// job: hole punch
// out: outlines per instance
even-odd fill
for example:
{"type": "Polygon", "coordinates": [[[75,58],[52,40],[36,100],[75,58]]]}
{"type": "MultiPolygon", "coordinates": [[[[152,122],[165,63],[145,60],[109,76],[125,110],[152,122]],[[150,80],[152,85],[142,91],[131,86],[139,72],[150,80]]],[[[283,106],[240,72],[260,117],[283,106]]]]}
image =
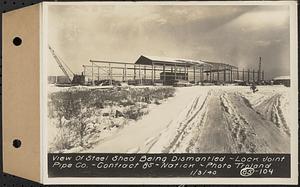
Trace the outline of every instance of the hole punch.
{"type": "Polygon", "coordinates": [[[13,40],[13,44],[16,46],[20,46],[22,43],[22,39],[19,37],[15,37],[13,40]]]}
{"type": "Polygon", "coordinates": [[[20,148],[22,143],[19,139],[14,139],[13,142],[13,146],[16,148],[20,148]]]}

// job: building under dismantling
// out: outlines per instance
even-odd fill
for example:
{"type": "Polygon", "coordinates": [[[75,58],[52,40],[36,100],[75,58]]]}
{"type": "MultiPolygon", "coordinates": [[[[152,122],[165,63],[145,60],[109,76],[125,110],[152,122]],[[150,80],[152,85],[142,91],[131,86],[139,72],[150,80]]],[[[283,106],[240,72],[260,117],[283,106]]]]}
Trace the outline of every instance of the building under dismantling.
{"type": "Polygon", "coordinates": [[[114,81],[118,81],[127,82],[128,84],[141,85],[151,85],[159,83],[166,85],[170,85],[179,80],[185,81],[196,84],[201,83],[212,83],[216,84],[233,83],[250,83],[254,82],[259,83],[264,80],[264,72],[261,68],[261,58],[259,58],[259,66],[257,71],[248,69],[246,70],[241,70],[237,67],[229,64],[205,61],[201,60],[195,60],[171,58],[148,56],[143,55],[139,57],[135,63],[118,62],[108,61],[90,60],[91,64],[87,65],[83,65],[83,73],[88,80],[93,84],[103,83],[105,81],[112,85],[114,81]]]}

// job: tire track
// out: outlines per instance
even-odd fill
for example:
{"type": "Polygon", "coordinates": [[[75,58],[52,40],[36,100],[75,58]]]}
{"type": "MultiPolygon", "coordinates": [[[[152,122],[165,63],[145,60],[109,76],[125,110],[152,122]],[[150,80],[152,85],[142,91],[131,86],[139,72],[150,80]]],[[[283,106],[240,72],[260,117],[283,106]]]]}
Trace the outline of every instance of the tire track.
{"type": "MultiPolygon", "coordinates": [[[[237,136],[232,138],[236,138],[238,148],[239,152],[253,153],[260,152],[289,152],[289,137],[282,133],[279,128],[271,124],[275,124],[274,123],[265,118],[262,118],[261,114],[258,114],[257,111],[250,106],[248,100],[245,100],[241,94],[237,93],[229,93],[227,98],[229,102],[229,107],[231,107],[233,113],[230,114],[231,118],[229,118],[228,126],[234,122],[240,126],[236,132],[237,136]]],[[[278,105],[276,104],[265,103],[272,106],[278,108],[278,105]]],[[[273,97],[273,100],[276,101],[279,97],[279,95],[273,97]]],[[[270,107],[266,108],[270,110],[270,107]]]]}
{"type": "Polygon", "coordinates": [[[146,153],[150,152],[151,149],[157,142],[162,136],[169,128],[173,121],[172,119],[168,124],[166,128],[167,129],[165,129],[161,132],[160,132],[158,136],[154,137],[148,138],[144,145],[144,146],[143,150],[139,150],[139,152],[146,152],[146,153]]]}
{"type": "Polygon", "coordinates": [[[197,148],[197,143],[199,143],[200,136],[199,136],[201,133],[202,128],[205,123],[205,122],[207,119],[207,111],[208,111],[206,107],[205,110],[205,111],[201,117],[199,124],[199,125],[196,126],[196,129],[194,129],[194,134],[195,134],[191,139],[185,151],[188,153],[199,153],[198,149],[197,148]]]}
{"type": "Polygon", "coordinates": [[[166,153],[175,152],[179,149],[182,144],[185,150],[191,150],[190,139],[194,138],[192,137],[187,137],[191,132],[195,133],[195,128],[198,128],[203,125],[204,121],[202,120],[205,119],[207,106],[207,101],[208,97],[212,94],[209,91],[202,103],[199,102],[200,97],[197,97],[188,112],[184,120],[180,122],[180,127],[177,131],[177,133],[173,139],[170,143],[170,144],[162,151],[166,153]]]}
{"type": "Polygon", "coordinates": [[[290,136],[290,130],[285,118],[281,109],[281,102],[280,100],[282,96],[280,94],[276,94],[274,95],[268,99],[267,99],[255,107],[256,110],[266,119],[270,121],[278,128],[283,132],[289,136],[290,136]]]}
{"type": "MultiPolygon", "coordinates": [[[[233,149],[237,151],[237,152],[241,152],[252,153],[256,152],[256,146],[251,141],[247,140],[256,135],[255,133],[247,121],[239,112],[230,100],[227,93],[225,91],[220,97],[221,106],[225,112],[223,114],[227,122],[227,127],[235,144],[235,148],[233,149]]],[[[234,93],[234,97],[238,97],[238,95],[234,93]]],[[[245,103],[249,108],[249,103],[245,103]]],[[[241,100],[244,101],[243,97],[241,100]]]]}

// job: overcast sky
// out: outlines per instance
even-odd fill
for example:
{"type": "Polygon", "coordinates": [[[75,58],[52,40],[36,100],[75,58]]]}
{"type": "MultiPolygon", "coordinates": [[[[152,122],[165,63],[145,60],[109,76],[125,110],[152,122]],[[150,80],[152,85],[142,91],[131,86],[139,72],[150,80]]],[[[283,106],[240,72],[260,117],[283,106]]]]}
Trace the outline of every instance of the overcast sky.
{"type": "MultiPolygon", "coordinates": [[[[89,64],[89,59],[102,60],[121,61],[134,63],[141,54],[166,57],[173,57],[230,63],[237,66],[241,69],[258,68],[258,57],[262,56],[262,65],[267,78],[283,75],[289,75],[289,6],[269,6],[265,5],[255,6],[207,6],[199,5],[195,6],[139,5],[116,6],[108,5],[89,6],[51,5],[49,9],[48,22],[48,41],[58,54],[70,67],[74,72],[82,72],[82,64],[89,64]]],[[[49,75],[62,74],[52,57],[48,52],[48,71],[49,75]]]]}

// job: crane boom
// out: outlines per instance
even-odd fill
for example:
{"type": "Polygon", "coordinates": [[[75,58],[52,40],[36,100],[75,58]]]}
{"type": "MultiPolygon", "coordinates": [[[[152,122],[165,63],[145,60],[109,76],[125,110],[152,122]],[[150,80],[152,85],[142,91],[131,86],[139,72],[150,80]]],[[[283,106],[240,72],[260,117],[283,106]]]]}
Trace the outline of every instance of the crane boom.
{"type": "Polygon", "coordinates": [[[69,79],[70,82],[72,82],[72,79],[71,78],[62,64],[62,63],[58,57],[55,53],[55,51],[51,48],[50,44],[48,47],[52,55],[59,66],[60,68],[68,79],[69,79]]]}

